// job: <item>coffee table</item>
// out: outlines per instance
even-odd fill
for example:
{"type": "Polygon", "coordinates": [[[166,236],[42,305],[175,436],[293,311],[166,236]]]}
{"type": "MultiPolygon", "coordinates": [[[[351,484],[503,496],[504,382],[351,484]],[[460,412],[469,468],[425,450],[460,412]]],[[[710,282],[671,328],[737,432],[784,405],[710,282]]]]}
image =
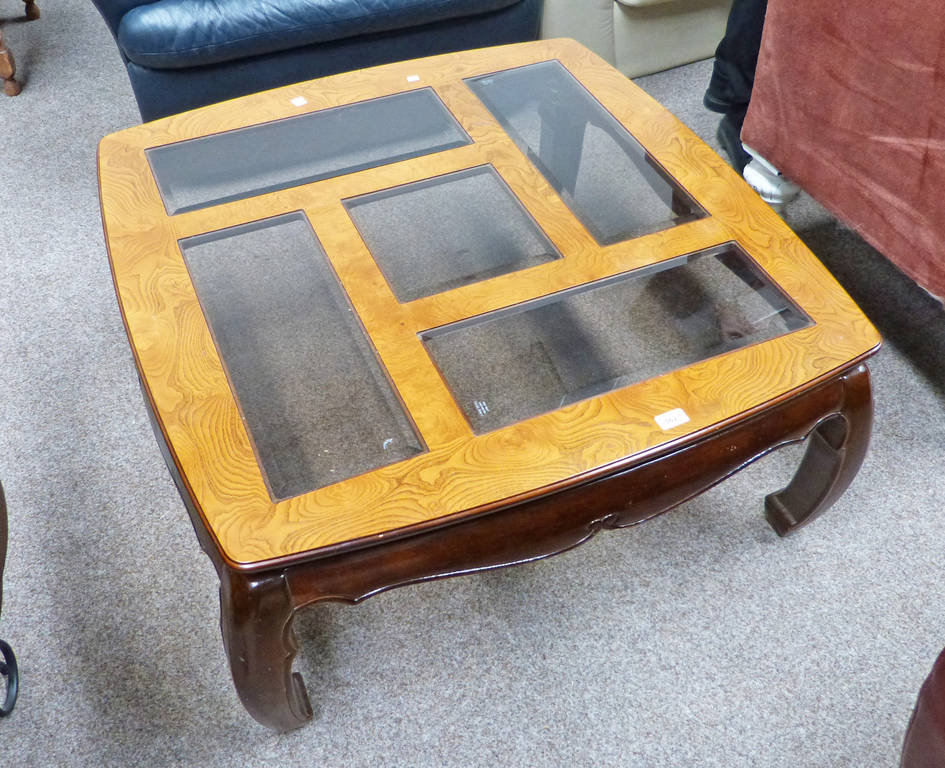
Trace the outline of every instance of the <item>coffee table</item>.
{"type": "Polygon", "coordinates": [[[604,529],[634,525],[689,499],[777,447],[807,439],[808,447],[794,480],[765,501],[768,521],[780,535],[796,529],[829,507],[847,487],[865,456],[873,405],[866,360],[881,344],[877,332],[821,264],[725,163],[668,112],[600,59],[573,41],[553,40],[445,55],[354,72],[261,93],[121,131],[102,140],[99,156],[101,204],[116,291],[155,430],[199,538],[221,577],[221,628],[238,694],[253,717],[278,731],[298,727],[313,715],[302,681],[293,671],[295,611],[324,599],[356,603],[387,588],[529,561],[570,549],[604,529]]]}

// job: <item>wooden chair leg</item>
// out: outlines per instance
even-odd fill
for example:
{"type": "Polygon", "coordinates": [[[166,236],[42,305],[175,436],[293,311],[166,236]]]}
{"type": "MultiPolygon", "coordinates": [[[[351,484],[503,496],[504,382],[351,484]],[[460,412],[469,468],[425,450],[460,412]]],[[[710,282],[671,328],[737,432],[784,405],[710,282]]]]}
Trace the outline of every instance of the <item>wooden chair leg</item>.
{"type": "Polygon", "coordinates": [[[20,93],[21,87],[19,83],[14,79],[15,71],[15,63],[12,53],[4,46],[2,29],[0,29],[0,77],[3,81],[3,85],[4,93],[9,96],[14,96],[20,93]]]}
{"type": "Polygon", "coordinates": [[[35,20],[40,18],[40,9],[36,4],[35,0],[24,0],[25,6],[25,12],[27,20],[35,20]]]}

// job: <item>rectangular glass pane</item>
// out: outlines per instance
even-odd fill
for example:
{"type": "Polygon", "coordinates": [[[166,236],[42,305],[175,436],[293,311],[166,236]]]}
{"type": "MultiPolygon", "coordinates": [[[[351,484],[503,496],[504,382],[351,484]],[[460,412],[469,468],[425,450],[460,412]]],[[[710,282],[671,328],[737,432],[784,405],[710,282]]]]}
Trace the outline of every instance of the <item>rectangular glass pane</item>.
{"type": "Polygon", "coordinates": [[[307,219],[299,212],[181,240],[180,245],[207,321],[211,328],[274,498],[288,498],[409,457],[425,451],[395,394],[307,219]]]}
{"type": "Polygon", "coordinates": [[[736,246],[728,245],[594,283],[424,333],[422,339],[476,433],[482,433],[674,370],[723,353],[772,338],[809,325],[812,321],[736,246]]]}
{"type": "Polygon", "coordinates": [[[252,196],[464,145],[472,142],[432,90],[427,88],[324,110],[150,149],[146,153],[169,215],[252,196]]]}
{"type": "Polygon", "coordinates": [[[696,202],[671,179],[627,130],[557,61],[549,61],[469,79],[466,83],[493,114],[513,140],[543,174],[576,216],[601,245],[609,245],[705,216],[696,202]]]}
{"type": "Polygon", "coordinates": [[[408,301],[558,258],[559,254],[511,191],[491,166],[482,166],[346,200],[345,206],[398,299],[408,301]]]}

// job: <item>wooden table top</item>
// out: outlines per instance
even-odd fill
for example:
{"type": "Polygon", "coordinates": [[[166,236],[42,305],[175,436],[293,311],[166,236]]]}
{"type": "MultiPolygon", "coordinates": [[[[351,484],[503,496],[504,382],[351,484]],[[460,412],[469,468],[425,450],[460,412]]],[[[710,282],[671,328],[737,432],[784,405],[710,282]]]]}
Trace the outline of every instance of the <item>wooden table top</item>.
{"type": "Polygon", "coordinates": [[[138,369],[159,425],[193,502],[222,556],[231,566],[253,569],[362,545],[437,523],[444,517],[476,514],[599,477],[673,445],[695,439],[818,382],[876,351],[880,336],[840,286],[775,213],[718,156],[665,109],[594,54],[571,40],[549,40],[445,55],[342,74],[260,93],[120,131],[101,140],[99,176],[103,220],[117,295],[138,369]],[[426,450],[410,458],[288,499],[273,499],[179,245],[184,238],[297,211],[306,215],[426,450]],[[475,434],[420,339],[424,331],[679,256],[734,242],[814,321],[807,327],[482,434],[475,434]],[[169,216],[145,153],[146,149],[419,88],[432,88],[472,140],[468,145],[169,216]],[[462,79],[552,59],[559,61],[705,210],[704,218],[601,247],[462,79]],[[340,200],[486,163],[494,167],[562,257],[545,263],[408,302],[397,301],[340,200]],[[663,429],[654,417],[681,408],[689,422],[663,429]]]}

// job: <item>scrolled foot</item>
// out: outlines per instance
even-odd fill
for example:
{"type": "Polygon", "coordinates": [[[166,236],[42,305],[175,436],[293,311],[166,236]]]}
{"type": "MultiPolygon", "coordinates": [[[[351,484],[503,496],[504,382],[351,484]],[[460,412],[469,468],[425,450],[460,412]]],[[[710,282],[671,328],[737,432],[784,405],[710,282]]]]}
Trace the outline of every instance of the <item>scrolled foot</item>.
{"type": "Polygon", "coordinates": [[[2,658],[0,662],[0,677],[5,678],[6,693],[3,701],[0,705],[0,717],[6,717],[13,711],[18,695],[18,668],[16,658],[11,647],[5,642],[0,639],[0,654],[2,658]]]}
{"type": "Polygon", "coordinates": [[[867,449],[872,425],[872,400],[869,373],[864,364],[840,377],[844,387],[844,400],[839,412],[827,417],[817,425],[807,438],[807,447],[799,469],[787,487],[765,498],[766,519],[779,536],[784,536],[814,519],[831,506],[849,486],[861,465],[867,449]]]}
{"type": "Polygon", "coordinates": [[[28,20],[35,20],[40,18],[40,9],[34,0],[24,0],[26,5],[25,10],[25,15],[28,20]]]}
{"type": "Polygon", "coordinates": [[[301,675],[292,672],[292,665],[297,649],[297,643],[292,626],[294,608],[285,578],[280,574],[259,578],[248,577],[224,571],[221,575],[221,628],[237,693],[248,712],[260,723],[279,732],[286,732],[300,727],[310,721],[313,713],[301,675]]]}

